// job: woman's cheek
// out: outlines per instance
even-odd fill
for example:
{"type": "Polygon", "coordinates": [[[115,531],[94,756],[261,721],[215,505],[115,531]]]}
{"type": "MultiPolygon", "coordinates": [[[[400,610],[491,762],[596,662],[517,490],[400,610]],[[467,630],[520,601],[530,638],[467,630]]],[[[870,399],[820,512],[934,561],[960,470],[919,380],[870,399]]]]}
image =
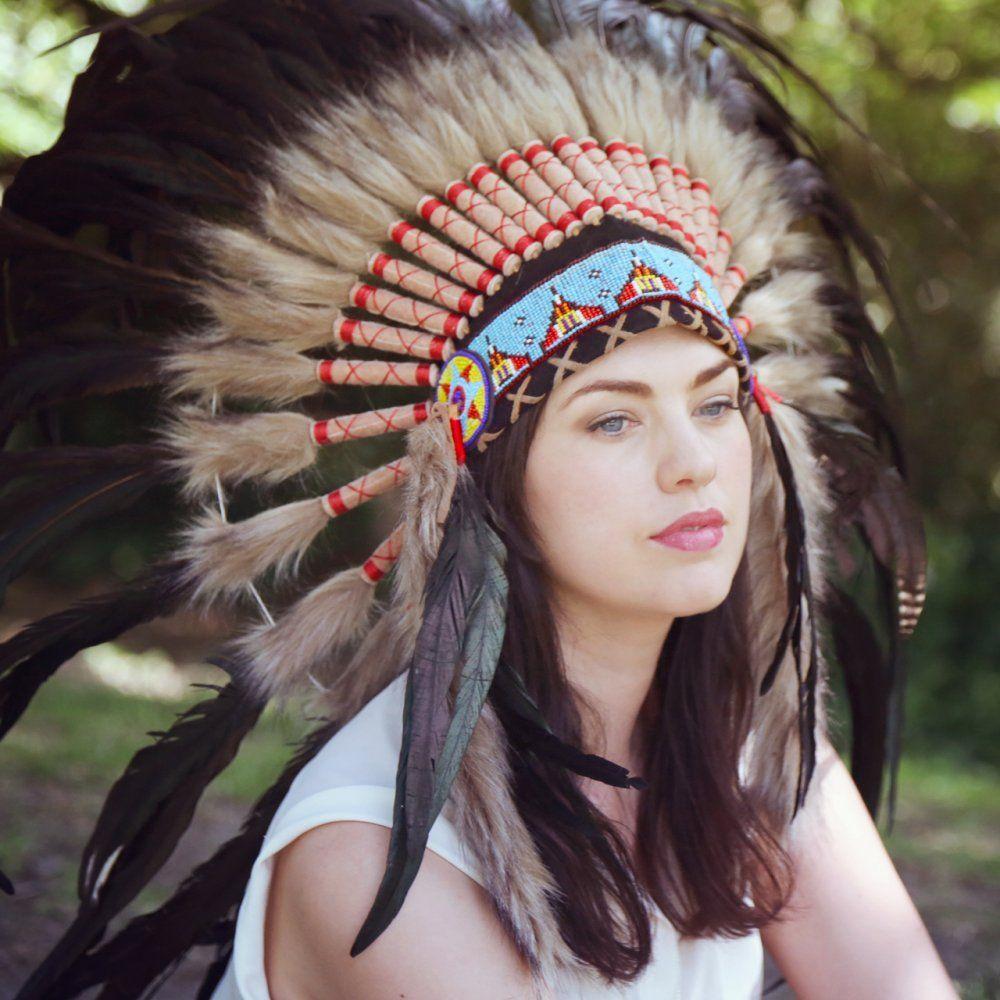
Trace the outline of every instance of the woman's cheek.
{"type": "Polygon", "coordinates": [[[752,449],[748,430],[744,427],[731,447],[726,467],[729,471],[726,484],[727,498],[731,507],[730,520],[740,538],[745,541],[748,527],[753,468],[752,449]]]}
{"type": "Polygon", "coordinates": [[[605,463],[590,461],[578,454],[575,461],[558,462],[550,471],[554,476],[547,489],[535,492],[536,522],[542,534],[550,565],[564,572],[557,574],[573,576],[611,570],[615,557],[621,557],[625,540],[615,535],[616,527],[626,521],[629,492],[618,475],[605,463]]]}
{"type": "Polygon", "coordinates": [[[645,534],[650,511],[642,509],[641,498],[643,494],[637,484],[630,484],[627,465],[614,470],[598,463],[588,465],[582,463],[572,472],[572,486],[566,508],[555,513],[558,519],[557,532],[563,535],[566,549],[576,552],[574,561],[582,570],[606,579],[614,578],[622,573],[633,574],[640,553],[635,547],[637,538],[645,534]]]}

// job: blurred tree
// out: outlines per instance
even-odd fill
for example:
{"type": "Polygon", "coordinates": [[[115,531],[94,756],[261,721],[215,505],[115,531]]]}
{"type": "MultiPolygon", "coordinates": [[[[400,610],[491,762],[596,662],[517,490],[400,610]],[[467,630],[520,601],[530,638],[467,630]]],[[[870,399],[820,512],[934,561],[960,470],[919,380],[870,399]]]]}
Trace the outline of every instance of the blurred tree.
{"type": "Polygon", "coordinates": [[[1,0],[0,5],[0,186],[8,180],[24,156],[47,148],[56,137],[73,78],[86,64],[95,43],[93,38],[85,39],[40,58],[39,54],[65,40],[82,27],[99,23],[114,15],[135,13],[146,7],[146,0],[110,0],[103,4],[85,0],[1,0]]]}
{"type": "Polygon", "coordinates": [[[906,418],[911,478],[928,522],[930,561],[928,603],[913,641],[906,746],[950,748],[1000,766],[1000,628],[993,605],[1000,586],[1000,293],[996,277],[1000,260],[1000,78],[1000,7],[980,0],[766,0],[741,6],[829,91],[846,113],[875,139],[887,156],[877,157],[806,88],[784,73],[794,109],[804,117],[873,231],[880,234],[909,324],[908,334],[889,324],[889,305],[872,293],[868,311],[888,338],[898,368],[906,418]],[[902,163],[913,184],[888,162],[902,163]],[[934,210],[918,188],[941,207],[934,210]]]}

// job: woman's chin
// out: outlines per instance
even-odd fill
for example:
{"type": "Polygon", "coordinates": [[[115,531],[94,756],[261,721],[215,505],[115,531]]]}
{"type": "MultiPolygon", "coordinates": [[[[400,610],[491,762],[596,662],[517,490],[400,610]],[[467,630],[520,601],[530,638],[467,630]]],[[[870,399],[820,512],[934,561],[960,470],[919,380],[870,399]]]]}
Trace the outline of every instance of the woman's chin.
{"type": "Polygon", "coordinates": [[[677,617],[687,617],[712,611],[724,602],[731,589],[733,580],[733,573],[723,572],[721,567],[715,567],[713,572],[691,573],[685,574],[682,584],[675,578],[658,591],[651,602],[668,614],[677,617]]]}

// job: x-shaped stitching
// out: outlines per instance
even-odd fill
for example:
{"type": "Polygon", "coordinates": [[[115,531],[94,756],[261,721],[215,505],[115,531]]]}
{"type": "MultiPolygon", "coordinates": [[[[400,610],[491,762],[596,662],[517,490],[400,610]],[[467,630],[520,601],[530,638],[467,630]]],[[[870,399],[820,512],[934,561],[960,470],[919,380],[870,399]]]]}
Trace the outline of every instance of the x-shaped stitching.
{"type": "Polygon", "coordinates": [[[607,340],[604,347],[604,353],[607,354],[620,343],[633,336],[632,332],[624,330],[624,325],[627,317],[627,313],[623,313],[617,317],[613,323],[601,325],[598,330],[607,335],[607,340]]]}
{"type": "Polygon", "coordinates": [[[585,366],[585,363],[572,361],[571,357],[579,342],[578,339],[574,339],[569,345],[564,356],[560,358],[555,356],[549,357],[549,362],[555,370],[553,386],[558,386],[564,378],[573,372],[585,366]]]}
{"type": "Polygon", "coordinates": [[[513,395],[510,397],[511,401],[512,410],[510,418],[511,423],[515,422],[519,417],[522,404],[532,405],[539,402],[544,398],[544,394],[535,396],[527,396],[527,390],[531,380],[529,375],[517,388],[513,395]]]}

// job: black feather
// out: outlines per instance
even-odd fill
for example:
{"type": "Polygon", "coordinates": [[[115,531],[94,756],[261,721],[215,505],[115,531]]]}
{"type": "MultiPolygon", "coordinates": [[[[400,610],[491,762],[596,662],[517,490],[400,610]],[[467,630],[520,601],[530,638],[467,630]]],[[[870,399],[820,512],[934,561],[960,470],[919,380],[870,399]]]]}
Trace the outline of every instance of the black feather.
{"type": "Polygon", "coordinates": [[[115,639],[136,625],[172,613],[186,596],[179,563],[164,563],[149,570],[146,576],[110,593],[85,599],[66,609],[32,622],[0,645],[0,740],[21,716],[40,686],[66,661],[81,650],[115,639]]]}
{"type": "MultiPolygon", "coordinates": [[[[23,477],[31,477],[32,484],[45,477],[73,477],[82,469],[90,471],[112,469],[118,471],[129,468],[154,468],[168,457],[168,449],[158,444],[125,444],[101,447],[94,447],[83,445],[66,445],[0,452],[0,486],[7,487],[13,482],[23,477]]],[[[0,519],[8,512],[0,501],[0,519]]]]}
{"type": "Polygon", "coordinates": [[[234,914],[241,901],[252,868],[268,827],[297,774],[322,748],[340,725],[327,722],[304,738],[274,784],[263,793],[249,812],[238,834],[220,846],[210,858],[197,866],[177,888],[171,897],[154,911],[134,918],[108,941],[80,956],[53,984],[53,994],[69,998],[102,983],[106,989],[99,995],[107,997],[140,997],[155,979],[171,969],[194,945],[215,944],[222,960],[208,970],[199,996],[208,996],[222,975],[235,925],[234,914]]]}
{"type": "Polygon", "coordinates": [[[491,698],[510,740],[520,749],[531,752],[544,759],[558,764],[579,775],[616,787],[641,789],[648,786],[644,778],[630,775],[628,769],[596,754],[587,753],[561,739],[552,732],[516,670],[501,658],[497,667],[491,692],[491,698]]]}
{"type": "Polygon", "coordinates": [[[152,341],[136,338],[128,341],[113,339],[87,339],[75,342],[59,341],[27,344],[4,353],[0,382],[0,446],[6,440],[16,423],[34,411],[95,395],[109,395],[126,389],[151,386],[160,380],[158,365],[163,353],[163,348],[152,341]]]}
{"type": "Polygon", "coordinates": [[[784,544],[788,613],[779,638],[773,660],[760,684],[759,695],[764,696],[773,685],[780,667],[790,647],[797,678],[800,763],[793,817],[803,805],[816,763],[815,704],[818,679],[818,647],[817,628],[807,555],[807,540],[805,515],[798,494],[793,470],[779,430],[770,411],[764,408],[763,414],[776,467],[783,486],[785,535],[784,544]],[[808,610],[809,626],[809,650],[805,673],[802,668],[803,601],[808,610]]]}
{"type": "Polygon", "coordinates": [[[891,616],[892,634],[901,634],[902,591],[915,596],[918,608],[924,596],[927,566],[927,552],[922,518],[897,466],[883,455],[870,437],[852,425],[839,421],[823,420],[806,413],[810,421],[813,447],[828,471],[828,480],[837,502],[838,518],[835,539],[841,547],[840,554],[847,564],[852,530],[856,530],[875,560],[878,572],[890,589],[887,610],[891,616]]]}
{"type": "Polygon", "coordinates": [[[872,817],[877,818],[886,756],[888,718],[887,713],[891,684],[886,661],[876,635],[868,619],[846,591],[831,585],[823,609],[830,622],[835,654],[843,673],[851,716],[852,735],[851,748],[851,774],[872,817]]]}
{"type": "Polygon", "coordinates": [[[67,481],[37,480],[3,500],[0,508],[5,509],[16,503],[21,517],[8,519],[8,526],[0,534],[0,602],[8,584],[22,573],[36,560],[88,523],[130,508],[151,488],[168,477],[168,469],[157,461],[153,463],[133,452],[127,455],[117,454],[121,461],[86,471],[67,481]]]}
{"type": "Polygon", "coordinates": [[[158,733],[156,742],[139,750],[108,794],[94,830],[84,850],[77,887],[81,902],[77,917],[21,989],[18,998],[62,996],[53,986],[104,932],[109,921],[136,897],[169,857],[188,826],[205,787],[230,763],[247,733],[253,728],[264,706],[231,683],[224,688],[203,684],[219,693],[185,711],[166,733],[158,733]]]}
{"type": "Polygon", "coordinates": [[[397,914],[418,871],[432,824],[443,806],[491,684],[504,634],[507,583],[503,571],[504,547],[487,523],[484,502],[466,466],[461,466],[437,557],[429,572],[425,588],[423,618],[407,673],[403,727],[387,867],[372,906],[352,946],[351,956],[361,953],[380,935],[397,914]],[[454,706],[449,706],[448,693],[457,671],[461,671],[454,706]]]}

